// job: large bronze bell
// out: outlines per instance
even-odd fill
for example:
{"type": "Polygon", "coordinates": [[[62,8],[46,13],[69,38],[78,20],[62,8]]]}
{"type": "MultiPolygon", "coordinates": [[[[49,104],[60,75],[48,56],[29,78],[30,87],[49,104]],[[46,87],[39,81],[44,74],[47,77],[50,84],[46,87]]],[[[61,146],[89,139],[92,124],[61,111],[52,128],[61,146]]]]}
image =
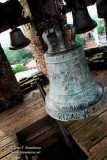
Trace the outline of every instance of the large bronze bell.
{"type": "MultiPolygon", "coordinates": [[[[48,42],[48,33],[51,30],[47,31],[43,34],[43,38],[45,38],[45,43],[47,39],[47,44],[52,45],[52,54],[50,54],[50,50],[48,50],[45,54],[45,60],[49,74],[50,88],[45,100],[46,106],[46,110],[49,115],[55,119],[63,121],[75,120],[82,119],[94,114],[95,113],[103,107],[105,103],[105,94],[103,86],[98,82],[94,80],[89,70],[84,51],[81,45],[77,44],[73,45],[74,46],[68,49],[64,47],[66,46],[61,47],[60,52],[58,49],[57,44],[64,45],[62,40],[59,41],[57,35],[59,34],[56,34],[56,39],[52,37],[50,37],[48,42]],[[53,46],[54,43],[54,48],[53,46]]],[[[61,40],[61,35],[60,38],[61,40]]]]}
{"type": "Polygon", "coordinates": [[[82,9],[73,10],[75,9],[72,10],[73,18],[73,25],[75,26],[76,30],[76,34],[79,34],[87,32],[93,29],[97,26],[97,23],[93,20],[91,18],[86,7],[82,9]]]}
{"type": "Polygon", "coordinates": [[[25,37],[20,28],[17,28],[13,29],[10,33],[10,42],[9,49],[14,50],[20,49],[25,47],[29,45],[30,44],[30,40],[29,39],[25,37]]]}

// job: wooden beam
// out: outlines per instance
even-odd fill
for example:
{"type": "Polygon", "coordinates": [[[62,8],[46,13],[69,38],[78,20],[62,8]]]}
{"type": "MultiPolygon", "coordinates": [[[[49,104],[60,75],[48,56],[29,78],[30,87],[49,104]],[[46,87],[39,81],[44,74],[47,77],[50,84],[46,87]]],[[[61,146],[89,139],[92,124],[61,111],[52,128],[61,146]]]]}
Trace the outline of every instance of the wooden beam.
{"type": "Polygon", "coordinates": [[[87,159],[88,160],[98,160],[93,156],[92,156],[87,159]]]}
{"type": "MultiPolygon", "coordinates": [[[[19,152],[19,154],[17,153],[18,154],[11,153],[1,159],[2,160],[23,160],[20,154],[19,152]]],[[[18,150],[15,151],[18,152],[18,150]]]]}
{"type": "MultiPolygon", "coordinates": [[[[29,23],[30,23],[30,19],[29,18],[19,17],[17,21],[17,23],[16,27],[29,23]]],[[[7,23],[3,23],[3,25],[0,29],[0,33],[4,32],[9,29],[10,29],[10,27],[8,23],[6,22],[7,23]]]]}
{"type": "MultiPolygon", "coordinates": [[[[81,143],[82,147],[83,145],[85,149],[86,148],[88,150],[92,147],[104,137],[107,135],[107,122],[103,123],[96,128],[91,132],[85,136],[81,139],[80,139],[79,143],[81,143]]],[[[107,112],[106,113],[107,115],[107,112]]]]}
{"type": "Polygon", "coordinates": [[[0,27],[0,33],[5,31],[9,29],[14,25],[19,26],[30,22],[30,21],[29,17],[24,17],[24,15],[22,15],[23,9],[23,8],[20,3],[16,0],[10,0],[8,1],[4,2],[6,3],[0,3],[0,22],[1,20],[0,27]]]}
{"type": "Polygon", "coordinates": [[[90,154],[94,156],[99,160],[106,160],[107,158],[107,137],[105,137],[105,138],[94,146],[89,150],[90,154]]]}
{"type": "MultiPolygon", "coordinates": [[[[37,18],[33,20],[36,22],[37,22],[40,18],[42,23],[43,19],[43,16],[42,9],[41,9],[39,0],[29,0],[31,1],[27,0],[28,1],[22,0],[24,1],[20,0],[9,0],[4,3],[0,3],[0,22],[1,20],[0,27],[0,33],[5,31],[7,30],[15,23],[16,26],[18,26],[28,23],[30,23],[30,19],[32,19],[32,15],[30,18],[26,16],[26,14],[25,12],[23,16],[23,5],[20,5],[24,2],[25,6],[26,4],[30,6],[30,9],[34,17],[35,17],[37,18]],[[18,9],[15,9],[16,8],[18,9]]],[[[94,4],[96,0],[85,0],[86,4],[86,6],[92,5],[94,4]]],[[[45,5],[46,5],[46,1],[42,1],[42,4],[45,5]]],[[[73,1],[73,2],[77,3],[77,0],[73,1]]],[[[29,12],[27,7],[26,12],[29,12]]],[[[48,1],[51,2],[51,0],[48,1]]],[[[47,15],[46,13],[45,17],[47,15]]]]}

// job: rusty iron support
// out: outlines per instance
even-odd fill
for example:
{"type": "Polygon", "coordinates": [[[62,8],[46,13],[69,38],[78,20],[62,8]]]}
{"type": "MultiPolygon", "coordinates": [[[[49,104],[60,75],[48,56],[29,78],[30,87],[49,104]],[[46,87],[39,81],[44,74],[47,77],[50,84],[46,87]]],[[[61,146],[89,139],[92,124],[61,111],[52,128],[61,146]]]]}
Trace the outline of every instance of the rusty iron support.
{"type": "MultiPolygon", "coordinates": [[[[56,120],[56,122],[58,126],[58,130],[64,142],[67,147],[69,152],[73,157],[72,156],[73,160],[78,160],[77,155],[75,151],[72,143],[71,142],[71,136],[67,129],[66,130],[62,123],[58,120],[56,120]]],[[[45,99],[46,93],[41,83],[40,84],[40,80],[41,79],[37,78],[34,77],[36,84],[38,88],[39,89],[41,94],[44,101],[45,103],[45,99]]]]}

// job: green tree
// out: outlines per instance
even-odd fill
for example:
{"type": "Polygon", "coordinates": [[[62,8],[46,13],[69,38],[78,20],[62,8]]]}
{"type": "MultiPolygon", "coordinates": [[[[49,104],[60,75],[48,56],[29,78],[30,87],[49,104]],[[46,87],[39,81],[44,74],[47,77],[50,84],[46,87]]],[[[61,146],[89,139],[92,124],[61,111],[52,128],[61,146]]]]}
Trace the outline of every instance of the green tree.
{"type": "Polygon", "coordinates": [[[29,50],[24,48],[25,49],[13,50],[9,50],[9,48],[7,47],[3,49],[5,50],[4,51],[11,65],[13,64],[17,64],[21,63],[21,61],[25,59],[29,59],[34,58],[32,55],[32,54],[29,50]]]}
{"type": "Polygon", "coordinates": [[[83,47],[84,49],[85,47],[85,39],[83,37],[82,38],[80,34],[77,34],[75,40],[76,42],[81,44],[83,47]]]}
{"type": "Polygon", "coordinates": [[[32,58],[30,58],[26,57],[26,58],[21,60],[20,63],[23,63],[25,65],[32,60],[34,59],[32,58]]]}
{"type": "Polygon", "coordinates": [[[103,20],[101,18],[99,21],[98,19],[97,29],[99,34],[103,34],[104,32],[104,27],[103,20]]]}
{"type": "Polygon", "coordinates": [[[22,65],[18,65],[18,64],[13,68],[12,69],[15,74],[19,72],[25,71],[27,69],[22,65]]]}
{"type": "Polygon", "coordinates": [[[102,24],[101,25],[103,24],[103,20],[102,19],[98,19],[98,24],[102,24]]]}

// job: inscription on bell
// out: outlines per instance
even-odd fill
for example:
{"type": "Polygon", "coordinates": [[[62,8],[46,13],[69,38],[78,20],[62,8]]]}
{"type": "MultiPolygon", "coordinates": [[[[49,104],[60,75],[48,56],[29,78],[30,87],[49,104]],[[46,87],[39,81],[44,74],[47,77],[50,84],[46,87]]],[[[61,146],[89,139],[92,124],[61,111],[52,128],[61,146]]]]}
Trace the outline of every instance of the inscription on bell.
{"type": "Polygon", "coordinates": [[[60,113],[58,113],[58,116],[59,120],[63,121],[76,120],[86,118],[90,116],[94,113],[95,113],[100,109],[101,109],[100,105],[99,107],[94,107],[90,109],[88,109],[82,112],[81,111],[77,113],[72,113],[68,114],[64,113],[66,114],[60,113]]]}

